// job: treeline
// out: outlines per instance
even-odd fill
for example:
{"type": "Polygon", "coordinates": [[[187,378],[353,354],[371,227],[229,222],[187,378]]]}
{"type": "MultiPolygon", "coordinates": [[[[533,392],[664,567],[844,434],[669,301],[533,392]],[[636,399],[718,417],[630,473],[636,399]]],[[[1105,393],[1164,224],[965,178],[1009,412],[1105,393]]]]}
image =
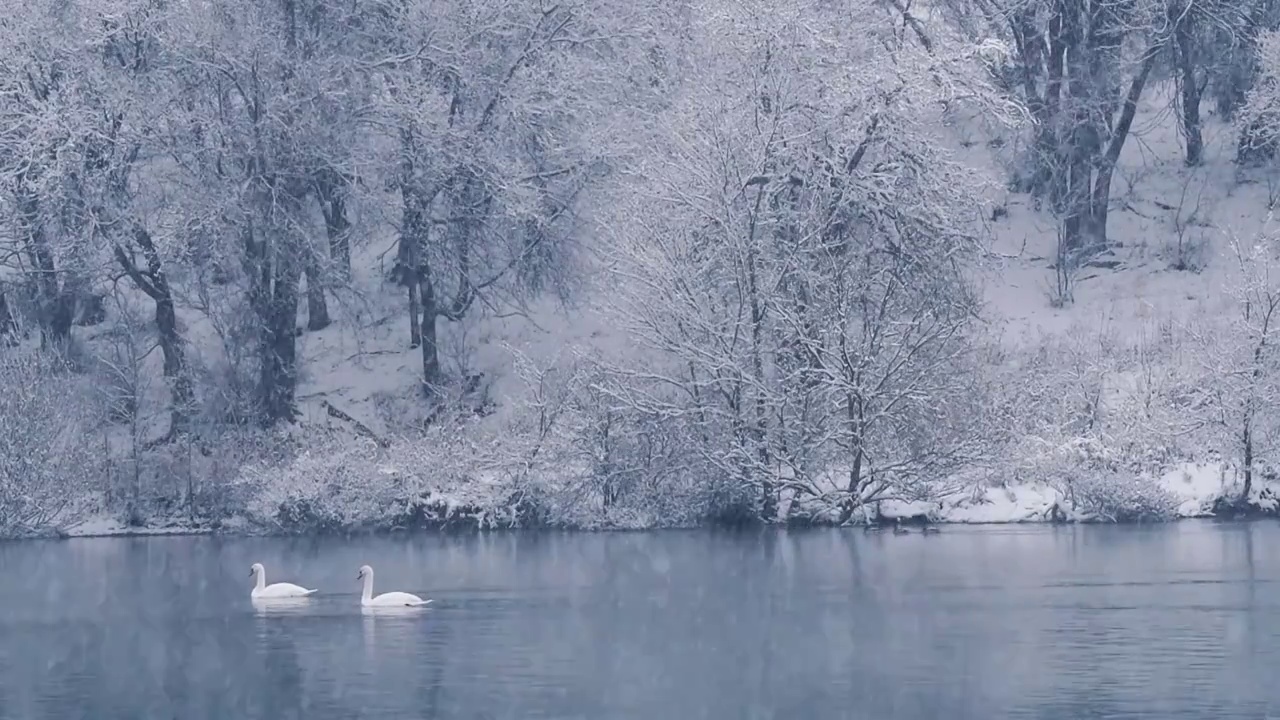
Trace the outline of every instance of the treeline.
{"type": "MultiPolygon", "coordinates": [[[[979,471],[1003,473],[1034,431],[1065,443],[1080,408],[1029,407],[1006,392],[1010,361],[985,329],[974,269],[984,258],[986,191],[1004,183],[1039,198],[1060,222],[1057,302],[1069,303],[1075,266],[1105,245],[1112,177],[1144,92],[1159,80],[1176,84],[1188,165],[1203,162],[1201,107],[1207,97],[1238,123],[1240,160],[1267,164],[1273,151],[1276,3],[1215,0],[1029,0],[944,3],[924,14],[894,0],[802,0],[761,7],[729,0],[509,2],[432,0],[73,0],[47,0],[0,24],[0,334],[6,341],[6,424],[39,405],[50,419],[47,443],[112,451],[112,431],[126,436],[132,478],[120,495],[92,471],[73,472],[28,440],[6,448],[0,500],[9,529],[48,527],[84,498],[130,516],[183,512],[192,519],[249,514],[264,522],[322,525],[395,524],[457,499],[491,523],[686,524],[712,519],[849,521],[877,498],[927,498],[979,471]],[[382,237],[394,241],[384,276],[399,289],[405,343],[421,357],[420,386],[404,390],[425,419],[366,452],[284,432],[298,417],[299,337],[333,323],[331,305],[362,291],[352,259],[382,237]],[[456,407],[463,379],[446,373],[439,326],[550,294],[598,303],[629,348],[585,348],[551,367],[516,355],[525,390],[489,419],[456,407]],[[975,121],[1011,161],[1003,178],[956,161],[947,127],[975,121]],[[149,457],[163,503],[144,508],[142,458],[149,457]],[[163,422],[140,412],[156,374],[162,381],[163,422]]],[[[1252,295],[1237,333],[1246,382],[1215,396],[1251,470],[1259,409],[1236,403],[1269,381],[1270,313],[1261,327],[1252,295]]],[[[1247,292],[1271,293],[1263,276],[1247,292]]]]}

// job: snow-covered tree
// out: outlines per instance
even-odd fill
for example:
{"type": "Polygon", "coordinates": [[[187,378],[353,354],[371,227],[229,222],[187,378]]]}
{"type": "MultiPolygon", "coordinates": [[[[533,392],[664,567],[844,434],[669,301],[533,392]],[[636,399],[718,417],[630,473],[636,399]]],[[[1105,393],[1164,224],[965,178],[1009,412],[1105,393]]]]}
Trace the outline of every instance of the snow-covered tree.
{"type": "Polygon", "coordinates": [[[228,2],[183,5],[171,20],[173,33],[184,43],[175,50],[174,80],[180,87],[172,104],[169,128],[171,153],[186,172],[191,195],[182,202],[189,226],[200,229],[214,247],[201,249],[223,261],[217,268],[245,288],[258,348],[258,389],[261,419],[268,423],[293,418],[298,369],[296,325],[304,275],[307,283],[308,329],[319,329],[330,323],[324,293],[328,268],[349,262],[349,230],[342,199],[354,148],[352,113],[363,97],[356,71],[358,45],[349,48],[342,38],[343,27],[358,26],[363,8],[319,0],[287,0],[278,3],[228,2]],[[314,201],[323,210],[329,243],[315,243],[309,216],[314,201]]]}
{"type": "Polygon", "coordinates": [[[578,197],[592,177],[606,169],[627,129],[616,124],[620,112],[654,89],[631,78],[657,40],[657,26],[669,21],[665,2],[563,2],[554,4],[416,1],[396,4],[377,27],[384,59],[376,63],[376,76],[382,87],[377,122],[393,135],[385,173],[399,196],[399,250],[396,279],[408,288],[411,344],[422,348],[423,381],[429,395],[436,394],[443,379],[439,356],[438,320],[460,320],[479,299],[553,272],[555,263],[564,262],[578,197]]]}
{"type": "Polygon", "coordinates": [[[982,247],[976,219],[985,179],[952,162],[936,129],[946,109],[969,103],[1008,123],[1020,116],[986,81],[983,58],[1001,48],[973,44],[940,30],[929,35],[903,32],[897,14],[872,1],[837,8],[826,2],[794,2],[763,9],[729,0],[700,5],[693,26],[695,39],[705,39],[705,54],[690,57],[688,74],[647,157],[629,173],[607,222],[616,239],[610,284],[619,290],[619,318],[659,359],[643,358],[629,402],[670,416],[696,420],[697,437],[690,438],[739,489],[752,514],[774,521],[782,487],[805,512],[849,514],[860,504],[891,493],[922,494],[928,482],[945,476],[970,447],[964,404],[974,389],[965,370],[978,303],[964,273],[982,247]]]}
{"type": "Polygon", "coordinates": [[[0,354],[0,417],[5,425],[0,435],[0,534],[8,536],[47,532],[59,529],[64,522],[73,519],[77,504],[84,501],[90,491],[103,489],[95,481],[94,469],[102,467],[102,461],[94,456],[102,441],[93,433],[101,419],[85,386],[70,374],[65,362],[55,355],[24,352],[0,354]]]}
{"type": "Polygon", "coordinates": [[[1274,232],[1267,229],[1249,242],[1232,236],[1230,255],[1238,275],[1233,278],[1229,292],[1234,305],[1232,314],[1205,339],[1202,363],[1205,371],[1204,384],[1214,401],[1210,426],[1218,431],[1211,439],[1224,455],[1239,463],[1242,479],[1241,497],[1245,500],[1249,498],[1260,461],[1274,455],[1280,430],[1280,416],[1273,409],[1280,400],[1280,245],[1274,232]]]}

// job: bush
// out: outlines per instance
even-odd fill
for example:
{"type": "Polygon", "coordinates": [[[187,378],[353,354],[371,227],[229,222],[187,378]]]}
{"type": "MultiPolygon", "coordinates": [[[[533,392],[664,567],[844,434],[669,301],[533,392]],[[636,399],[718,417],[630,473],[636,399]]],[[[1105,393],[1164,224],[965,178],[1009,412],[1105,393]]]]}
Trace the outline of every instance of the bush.
{"type": "Polygon", "coordinates": [[[75,520],[93,490],[101,488],[94,443],[99,436],[93,431],[100,419],[99,409],[88,400],[91,396],[59,357],[15,351],[0,356],[0,459],[0,535],[17,536],[53,533],[75,520]]]}
{"type": "Polygon", "coordinates": [[[467,431],[454,425],[435,428],[423,438],[401,441],[384,450],[372,441],[335,437],[317,437],[286,460],[275,462],[251,462],[240,469],[237,494],[249,497],[245,507],[247,519],[256,525],[286,532],[316,532],[438,526],[458,522],[475,525],[501,525],[500,519],[490,512],[493,496],[470,470],[482,467],[482,457],[460,446],[467,431]]]}
{"type": "Polygon", "coordinates": [[[1175,518],[1178,505],[1177,499],[1148,476],[1134,476],[1121,473],[1111,474],[1082,473],[1068,485],[1068,498],[1080,519],[1115,522],[1159,521],[1175,518]]]}
{"type": "Polygon", "coordinates": [[[1135,471],[1125,463],[1120,462],[1120,456],[1096,437],[1083,437],[1063,444],[1035,458],[1033,476],[1044,480],[1059,491],[1067,504],[1067,509],[1076,519],[1090,521],[1123,522],[1168,520],[1176,515],[1178,500],[1147,474],[1135,471]]]}

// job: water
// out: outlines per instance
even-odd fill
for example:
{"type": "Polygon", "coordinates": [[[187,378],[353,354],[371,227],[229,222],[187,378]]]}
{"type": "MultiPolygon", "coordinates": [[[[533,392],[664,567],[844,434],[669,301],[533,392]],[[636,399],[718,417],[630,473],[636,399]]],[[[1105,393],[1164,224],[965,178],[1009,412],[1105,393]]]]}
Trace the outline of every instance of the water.
{"type": "Polygon", "coordinates": [[[434,535],[310,540],[185,538],[107,539],[0,544],[0,718],[309,718],[975,718],[1280,718],[1280,524],[1219,525],[1195,522],[1156,527],[1027,527],[949,528],[937,536],[881,536],[852,531],[790,533],[510,534],[446,538],[434,535]],[[366,616],[358,606],[357,568],[367,561],[377,569],[377,590],[408,590],[435,598],[430,610],[410,616],[366,616]],[[250,605],[249,565],[264,562],[270,581],[295,581],[322,590],[310,606],[263,613],[250,605]]]}

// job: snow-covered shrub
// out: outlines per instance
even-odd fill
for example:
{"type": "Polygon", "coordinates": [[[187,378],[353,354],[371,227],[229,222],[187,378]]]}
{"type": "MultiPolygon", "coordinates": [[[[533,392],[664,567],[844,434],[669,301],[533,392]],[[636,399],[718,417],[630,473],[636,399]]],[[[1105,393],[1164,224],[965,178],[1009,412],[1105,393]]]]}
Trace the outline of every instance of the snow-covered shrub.
{"type": "Polygon", "coordinates": [[[1238,149],[1239,155],[1238,160],[1245,163],[1274,158],[1280,138],[1280,32],[1274,31],[1259,32],[1256,48],[1257,78],[1247,97],[1245,105],[1241,108],[1237,122],[1240,134],[1238,149]]]}
{"type": "Polygon", "coordinates": [[[1120,522],[1165,520],[1174,517],[1178,506],[1176,498],[1156,482],[1150,475],[1133,471],[1121,456],[1097,437],[1084,437],[1059,445],[1031,461],[1039,479],[1056,488],[1064,500],[1064,512],[1081,520],[1120,522]]]}
{"type": "Polygon", "coordinates": [[[1140,331],[1120,338],[1104,329],[1089,331],[1082,328],[1063,338],[1048,338],[1038,347],[1011,356],[999,370],[1005,379],[992,416],[1006,429],[996,434],[1001,444],[994,449],[994,477],[1049,484],[1063,497],[1062,513],[1080,519],[1114,521],[1154,520],[1172,517],[1177,507],[1175,499],[1152,478],[1179,459],[1178,441],[1186,435],[1184,418],[1177,411],[1191,375],[1179,362],[1168,341],[1156,342],[1140,331]]]}
{"type": "Polygon", "coordinates": [[[94,453],[101,445],[101,435],[95,431],[101,416],[81,382],[69,372],[60,358],[14,350],[0,356],[0,532],[4,536],[36,534],[54,531],[74,520],[90,492],[101,489],[101,462],[94,453]]]}
{"type": "Polygon", "coordinates": [[[513,350],[515,373],[522,381],[523,391],[511,399],[495,432],[494,454],[487,471],[507,498],[504,505],[512,523],[583,527],[649,527],[694,525],[715,514],[716,472],[699,454],[690,439],[695,430],[680,418],[647,411],[619,399],[625,394],[619,384],[632,378],[617,376],[592,359],[571,355],[539,365],[513,350]]]}
{"type": "Polygon", "coordinates": [[[384,449],[371,440],[335,437],[315,439],[299,449],[296,455],[284,463],[252,463],[242,468],[237,484],[247,488],[246,514],[251,523],[289,532],[377,529],[444,523],[454,519],[455,509],[470,508],[473,516],[487,499],[470,469],[482,467],[483,460],[463,447],[465,429],[450,425],[435,428],[424,437],[405,440],[384,449]],[[464,489],[471,490],[471,502],[456,502],[454,493],[464,489]]]}

